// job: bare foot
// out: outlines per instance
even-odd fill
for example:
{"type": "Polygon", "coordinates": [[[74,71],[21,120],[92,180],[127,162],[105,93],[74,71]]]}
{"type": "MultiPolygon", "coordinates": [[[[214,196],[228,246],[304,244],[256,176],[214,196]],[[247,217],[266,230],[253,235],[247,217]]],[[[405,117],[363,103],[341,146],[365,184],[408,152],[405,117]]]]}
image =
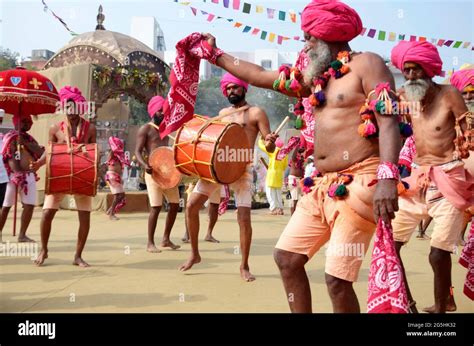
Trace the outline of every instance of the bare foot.
{"type": "Polygon", "coordinates": [[[48,257],[48,255],[47,251],[43,250],[41,250],[38,256],[35,260],[34,262],[37,266],[41,266],[48,257]]]}
{"type": "Polygon", "coordinates": [[[172,250],[176,250],[180,248],[182,246],[176,245],[169,240],[166,241],[162,241],[160,245],[160,247],[165,248],[171,248],[172,250]]]}
{"type": "MultiPolygon", "coordinates": [[[[448,298],[446,309],[446,312],[455,312],[457,309],[457,307],[454,300],[454,297],[450,295],[448,298]]],[[[431,305],[433,306],[423,308],[422,311],[428,313],[434,313],[436,312],[435,307],[435,305],[431,305]]]]}
{"type": "Polygon", "coordinates": [[[25,242],[33,242],[33,243],[36,241],[30,238],[25,235],[21,236],[19,234],[18,238],[18,242],[20,243],[25,242]]]}
{"type": "Polygon", "coordinates": [[[113,209],[109,208],[106,212],[106,215],[110,215],[111,214],[111,210],[113,209]]]}
{"type": "Polygon", "coordinates": [[[257,279],[250,273],[249,269],[240,268],[240,272],[241,276],[242,279],[247,282],[251,282],[257,279]]]}
{"type": "Polygon", "coordinates": [[[113,215],[110,215],[109,218],[110,220],[114,220],[115,221],[120,220],[117,216],[113,215]]]}
{"type": "Polygon", "coordinates": [[[76,265],[83,268],[89,267],[91,266],[80,257],[76,257],[73,262],[73,263],[71,264],[76,265]]]}
{"type": "Polygon", "coordinates": [[[193,265],[201,262],[201,258],[200,255],[195,256],[191,255],[191,256],[186,262],[182,264],[179,268],[180,271],[186,271],[190,269],[193,265]]]}
{"type": "Polygon", "coordinates": [[[205,235],[207,236],[203,239],[206,241],[214,243],[220,243],[220,241],[216,239],[211,235],[205,235]]]}
{"type": "Polygon", "coordinates": [[[156,244],[148,244],[147,247],[146,251],[152,253],[159,253],[162,251],[158,249],[155,245],[156,244]]]}

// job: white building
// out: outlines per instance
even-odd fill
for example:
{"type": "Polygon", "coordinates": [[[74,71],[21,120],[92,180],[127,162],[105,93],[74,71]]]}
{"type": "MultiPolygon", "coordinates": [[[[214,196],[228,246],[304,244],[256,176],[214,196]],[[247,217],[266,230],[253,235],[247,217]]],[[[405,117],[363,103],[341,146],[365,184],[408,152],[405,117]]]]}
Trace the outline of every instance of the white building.
{"type": "Polygon", "coordinates": [[[163,31],[154,17],[141,17],[133,16],[131,19],[131,29],[130,36],[142,42],[148,46],[152,49],[158,52],[164,52],[166,49],[163,31]]]}

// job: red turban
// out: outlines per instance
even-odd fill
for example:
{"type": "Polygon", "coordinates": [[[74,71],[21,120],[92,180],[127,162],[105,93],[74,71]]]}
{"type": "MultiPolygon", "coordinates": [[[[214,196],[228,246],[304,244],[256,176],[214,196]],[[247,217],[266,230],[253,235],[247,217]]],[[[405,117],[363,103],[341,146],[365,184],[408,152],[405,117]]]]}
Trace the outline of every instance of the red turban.
{"type": "Polygon", "coordinates": [[[86,100],[79,89],[75,87],[70,86],[66,86],[61,89],[60,88],[59,94],[61,102],[62,103],[64,103],[70,100],[74,101],[75,103],[82,102],[86,102],[86,100]]]}
{"type": "Polygon", "coordinates": [[[230,84],[235,84],[242,87],[247,91],[248,90],[248,86],[249,84],[241,80],[229,73],[226,73],[222,78],[220,82],[220,84],[221,90],[225,98],[226,96],[227,98],[227,93],[226,89],[229,83],[230,84]]]}
{"type": "Polygon", "coordinates": [[[149,101],[148,106],[148,112],[151,118],[159,111],[162,110],[165,99],[162,97],[158,95],[159,96],[155,96],[149,101]]]}
{"type": "Polygon", "coordinates": [[[425,41],[421,42],[417,41],[401,41],[392,49],[391,56],[391,60],[392,64],[402,71],[406,62],[411,62],[419,64],[425,72],[430,78],[441,74],[442,66],[442,61],[436,47],[432,44],[425,41]]]}
{"type": "Polygon", "coordinates": [[[313,36],[324,41],[331,42],[346,42],[350,41],[361,33],[362,29],[362,22],[356,11],[344,3],[334,0],[314,0],[306,6],[302,13],[301,21],[302,23],[301,27],[303,31],[308,33],[313,36]]]}
{"type": "Polygon", "coordinates": [[[449,82],[461,92],[469,85],[473,85],[474,87],[474,69],[464,69],[462,70],[456,71],[451,77],[449,82]]]}

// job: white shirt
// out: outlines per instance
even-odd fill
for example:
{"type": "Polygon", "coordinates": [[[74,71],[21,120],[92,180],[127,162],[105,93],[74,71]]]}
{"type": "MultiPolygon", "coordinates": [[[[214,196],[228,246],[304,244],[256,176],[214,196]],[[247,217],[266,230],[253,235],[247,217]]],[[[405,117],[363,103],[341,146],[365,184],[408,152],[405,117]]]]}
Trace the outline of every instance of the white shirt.
{"type": "MultiPolygon", "coordinates": [[[[3,162],[3,158],[1,154],[0,155],[0,184],[7,183],[9,180],[7,172],[3,162]]],[[[3,145],[3,134],[0,133],[0,152],[2,151],[3,145]]]]}
{"type": "Polygon", "coordinates": [[[314,167],[314,163],[311,163],[307,164],[307,165],[305,169],[305,173],[304,175],[305,179],[307,177],[311,177],[312,173],[317,169],[314,167]]]}

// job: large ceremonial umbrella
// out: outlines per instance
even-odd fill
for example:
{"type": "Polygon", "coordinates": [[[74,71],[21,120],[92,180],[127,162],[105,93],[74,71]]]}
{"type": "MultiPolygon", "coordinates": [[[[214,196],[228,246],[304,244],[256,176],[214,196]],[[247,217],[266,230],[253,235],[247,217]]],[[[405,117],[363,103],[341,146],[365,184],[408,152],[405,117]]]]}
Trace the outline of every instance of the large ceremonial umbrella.
{"type": "MultiPolygon", "coordinates": [[[[44,114],[45,113],[55,113],[60,99],[55,86],[49,79],[39,73],[20,67],[14,69],[0,72],[0,109],[2,109],[7,113],[11,114],[15,117],[21,118],[23,116],[44,114]]],[[[16,230],[16,217],[17,209],[15,196],[13,235],[15,236],[16,230]]]]}

